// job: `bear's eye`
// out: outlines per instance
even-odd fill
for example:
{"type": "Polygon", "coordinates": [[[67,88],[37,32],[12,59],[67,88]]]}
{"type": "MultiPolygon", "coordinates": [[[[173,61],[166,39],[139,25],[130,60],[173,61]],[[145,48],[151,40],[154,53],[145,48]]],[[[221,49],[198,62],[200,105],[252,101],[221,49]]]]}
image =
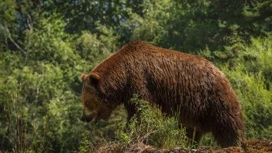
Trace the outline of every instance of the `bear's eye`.
{"type": "Polygon", "coordinates": [[[86,102],[85,103],[86,108],[87,107],[90,106],[90,102],[88,101],[86,102]]]}

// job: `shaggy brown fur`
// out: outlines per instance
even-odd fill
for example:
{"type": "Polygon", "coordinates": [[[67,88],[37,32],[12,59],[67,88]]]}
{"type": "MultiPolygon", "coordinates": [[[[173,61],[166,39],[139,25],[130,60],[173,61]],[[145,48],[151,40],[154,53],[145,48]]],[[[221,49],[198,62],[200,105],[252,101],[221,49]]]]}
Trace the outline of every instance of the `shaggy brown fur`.
{"type": "Polygon", "coordinates": [[[244,129],[244,124],[241,111],[241,107],[233,90],[229,82],[222,72],[210,62],[197,56],[157,47],[142,41],[128,43],[120,50],[97,66],[87,75],[81,76],[84,82],[82,102],[86,110],[82,120],[91,121],[95,118],[108,119],[112,110],[119,104],[124,103],[128,113],[128,121],[135,113],[135,106],[128,102],[133,94],[137,94],[143,99],[153,104],[158,105],[163,113],[170,115],[176,115],[178,112],[180,116],[180,123],[188,129],[188,135],[191,139],[195,128],[195,140],[198,141],[203,134],[211,131],[218,143],[223,147],[238,145],[243,137],[244,129]],[[96,104],[91,109],[85,105],[86,102],[96,104]],[[97,97],[95,101],[85,96],[97,97]],[[98,108],[97,103],[101,104],[98,108]]]}

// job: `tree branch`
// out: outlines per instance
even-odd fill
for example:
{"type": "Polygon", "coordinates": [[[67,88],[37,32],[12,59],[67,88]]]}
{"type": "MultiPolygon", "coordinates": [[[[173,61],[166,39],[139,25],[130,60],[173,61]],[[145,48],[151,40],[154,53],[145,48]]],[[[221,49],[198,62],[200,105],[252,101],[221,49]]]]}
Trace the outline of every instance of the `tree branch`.
{"type": "Polygon", "coordinates": [[[7,26],[6,25],[5,23],[5,31],[6,29],[8,39],[16,46],[16,48],[23,52],[25,55],[27,54],[25,50],[21,48],[19,44],[17,43],[16,42],[12,37],[10,32],[7,26]]]}

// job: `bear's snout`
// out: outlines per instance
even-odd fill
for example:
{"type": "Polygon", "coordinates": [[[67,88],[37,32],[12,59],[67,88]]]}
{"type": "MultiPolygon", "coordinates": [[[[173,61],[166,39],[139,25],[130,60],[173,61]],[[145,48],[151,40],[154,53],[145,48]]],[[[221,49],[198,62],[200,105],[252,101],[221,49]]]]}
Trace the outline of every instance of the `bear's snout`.
{"type": "Polygon", "coordinates": [[[81,121],[86,122],[87,122],[87,119],[83,114],[80,119],[81,121]]]}
{"type": "Polygon", "coordinates": [[[95,120],[99,120],[96,112],[92,112],[94,113],[88,114],[89,115],[83,114],[80,119],[80,120],[84,122],[91,122],[95,120]]]}

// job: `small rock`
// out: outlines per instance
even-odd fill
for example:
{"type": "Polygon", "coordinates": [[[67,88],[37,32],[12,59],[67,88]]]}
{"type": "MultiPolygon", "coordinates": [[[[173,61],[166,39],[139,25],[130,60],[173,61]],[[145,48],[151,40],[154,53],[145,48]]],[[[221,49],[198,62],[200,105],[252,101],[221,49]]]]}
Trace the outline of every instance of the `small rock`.
{"type": "Polygon", "coordinates": [[[191,151],[194,153],[195,152],[197,152],[197,149],[192,149],[191,151]]]}
{"type": "Polygon", "coordinates": [[[179,153],[179,150],[175,150],[177,149],[170,151],[170,153],[179,153]]]}
{"type": "Polygon", "coordinates": [[[175,147],[174,150],[181,150],[181,147],[175,147]]]}
{"type": "Polygon", "coordinates": [[[158,150],[153,153],[164,153],[162,150],[158,150]]]}

